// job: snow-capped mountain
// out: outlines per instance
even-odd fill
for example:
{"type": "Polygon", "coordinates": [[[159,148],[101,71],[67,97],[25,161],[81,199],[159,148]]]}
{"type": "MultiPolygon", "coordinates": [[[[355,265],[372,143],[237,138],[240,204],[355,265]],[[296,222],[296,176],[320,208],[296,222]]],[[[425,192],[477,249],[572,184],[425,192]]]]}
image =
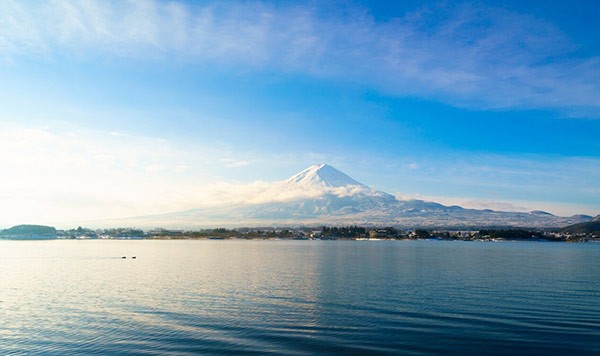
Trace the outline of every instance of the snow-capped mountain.
{"type": "Polygon", "coordinates": [[[321,187],[336,188],[348,186],[356,186],[366,188],[366,186],[358,182],[342,172],[327,164],[317,164],[309,167],[286,180],[284,184],[300,187],[306,187],[310,188],[317,187],[321,187]]]}
{"type": "Polygon", "coordinates": [[[398,200],[392,195],[369,187],[355,180],[344,173],[327,164],[312,165],[284,181],[276,182],[242,203],[214,208],[205,208],[152,216],[148,216],[122,220],[118,225],[150,227],[170,227],[187,228],[213,226],[249,226],[345,225],[350,224],[413,227],[521,226],[526,227],[559,227],[591,220],[590,216],[578,215],[570,217],[560,217],[543,211],[521,212],[504,212],[489,210],[465,209],[459,206],[447,206],[433,202],[418,200],[398,200]]]}

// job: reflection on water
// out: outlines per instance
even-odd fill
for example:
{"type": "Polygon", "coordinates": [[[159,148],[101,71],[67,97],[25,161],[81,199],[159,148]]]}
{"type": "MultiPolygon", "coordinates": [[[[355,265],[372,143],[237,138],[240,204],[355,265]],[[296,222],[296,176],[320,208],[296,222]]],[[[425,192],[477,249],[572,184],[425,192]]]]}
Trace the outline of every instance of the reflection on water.
{"type": "Polygon", "coordinates": [[[7,353],[26,352],[52,354],[84,353],[155,354],[220,353],[276,353],[299,354],[351,352],[392,353],[484,352],[488,353],[529,352],[551,353],[600,352],[600,244],[436,242],[425,241],[41,241],[0,241],[0,350],[7,353]]]}

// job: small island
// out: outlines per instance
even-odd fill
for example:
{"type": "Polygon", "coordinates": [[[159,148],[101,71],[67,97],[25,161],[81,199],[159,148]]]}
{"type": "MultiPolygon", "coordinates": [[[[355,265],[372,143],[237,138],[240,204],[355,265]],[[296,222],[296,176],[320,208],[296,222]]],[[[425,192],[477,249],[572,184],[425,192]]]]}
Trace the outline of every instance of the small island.
{"type": "Polygon", "coordinates": [[[7,239],[32,240],[53,239],[58,237],[58,232],[55,228],[50,226],[36,225],[18,225],[4,230],[0,230],[0,238],[7,239]]]}

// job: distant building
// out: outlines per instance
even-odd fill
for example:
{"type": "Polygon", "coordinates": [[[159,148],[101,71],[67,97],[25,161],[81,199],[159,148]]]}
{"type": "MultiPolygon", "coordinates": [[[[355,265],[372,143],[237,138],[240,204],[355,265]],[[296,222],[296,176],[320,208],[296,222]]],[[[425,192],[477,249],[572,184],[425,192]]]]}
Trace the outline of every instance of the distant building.
{"type": "Polygon", "coordinates": [[[393,238],[397,237],[397,232],[393,230],[389,229],[373,229],[368,232],[369,239],[373,239],[377,238],[378,239],[393,238]]]}

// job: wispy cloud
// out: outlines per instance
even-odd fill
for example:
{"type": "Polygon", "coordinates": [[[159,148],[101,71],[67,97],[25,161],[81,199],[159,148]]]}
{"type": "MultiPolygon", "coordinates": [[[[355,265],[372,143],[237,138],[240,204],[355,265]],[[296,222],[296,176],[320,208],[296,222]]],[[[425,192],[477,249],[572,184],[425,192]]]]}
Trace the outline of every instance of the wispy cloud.
{"type": "MultiPolygon", "coordinates": [[[[200,143],[192,144],[155,137],[141,136],[134,133],[92,130],[68,125],[26,126],[13,122],[0,124],[0,167],[3,167],[0,188],[1,211],[0,226],[22,223],[43,223],[54,224],[71,221],[82,221],[170,212],[202,207],[242,203],[258,203],[270,201],[284,201],[321,193],[297,189],[280,190],[281,182],[269,182],[251,179],[235,180],[235,172],[241,169],[246,177],[254,164],[260,164],[261,159],[277,167],[279,160],[290,162],[289,157],[266,157],[251,153],[252,158],[236,155],[222,146],[216,148],[200,143]]],[[[348,194],[352,192],[336,191],[335,194],[348,194]]]]}
{"type": "Polygon", "coordinates": [[[481,109],[514,108],[554,109],[570,115],[600,118],[600,57],[575,56],[577,48],[564,33],[551,24],[530,16],[496,8],[468,4],[455,6],[440,5],[421,8],[386,22],[378,22],[362,9],[350,9],[335,17],[322,14],[316,6],[275,5],[256,2],[222,2],[201,5],[153,0],[120,2],[92,0],[84,1],[55,0],[39,4],[7,0],[0,2],[0,56],[9,61],[21,55],[40,56],[51,60],[59,55],[95,61],[99,56],[148,60],[173,60],[192,64],[210,62],[245,70],[264,69],[300,73],[323,78],[361,83],[392,95],[420,96],[459,106],[481,109]]]}
{"type": "Polygon", "coordinates": [[[398,170],[395,190],[399,188],[401,192],[395,195],[404,199],[418,199],[439,202],[448,205],[458,205],[471,208],[516,211],[545,210],[556,214],[571,215],[577,213],[596,215],[600,205],[600,193],[595,182],[600,175],[600,160],[595,158],[527,155],[516,156],[512,155],[482,154],[465,153],[461,154],[447,155],[442,159],[421,159],[418,170],[411,170],[407,167],[398,170]]]}
{"type": "Polygon", "coordinates": [[[205,176],[213,177],[219,168],[220,154],[200,145],[191,150],[187,146],[156,137],[137,136],[133,134],[105,132],[75,128],[30,127],[3,123],[0,127],[0,167],[4,167],[0,187],[0,199],[3,205],[0,225],[32,222],[55,223],[67,220],[71,221],[172,211],[195,207],[215,197],[205,189],[215,181],[205,176]]]}
{"type": "Polygon", "coordinates": [[[414,200],[412,199],[434,202],[449,206],[460,206],[467,209],[489,209],[498,211],[521,212],[527,212],[539,210],[546,211],[556,215],[565,216],[570,216],[576,214],[589,214],[593,216],[597,215],[599,210],[596,205],[575,204],[541,201],[519,200],[506,201],[504,200],[478,199],[461,197],[441,196],[435,196],[416,194],[407,194],[397,193],[396,198],[403,200],[414,200]]]}
{"type": "Polygon", "coordinates": [[[232,158],[222,158],[221,161],[225,166],[229,168],[233,168],[244,167],[250,165],[256,161],[257,160],[243,160],[232,158]]]}
{"type": "MultiPolygon", "coordinates": [[[[524,212],[533,210],[532,206],[536,206],[534,201],[526,203],[522,202],[512,202],[489,200],[473,199],[457,197],[439,196],[430,196],[418,194],[406,194],[398,193],[395,198],[402,200],[419,200],[435,202],[450,206],[457,205],[464,208],[479,209],[489,209],[501,211],[507,211],[524,212]]],[[[539,207],[539,202],[537,202],[537,203],[539,207]]]]}

